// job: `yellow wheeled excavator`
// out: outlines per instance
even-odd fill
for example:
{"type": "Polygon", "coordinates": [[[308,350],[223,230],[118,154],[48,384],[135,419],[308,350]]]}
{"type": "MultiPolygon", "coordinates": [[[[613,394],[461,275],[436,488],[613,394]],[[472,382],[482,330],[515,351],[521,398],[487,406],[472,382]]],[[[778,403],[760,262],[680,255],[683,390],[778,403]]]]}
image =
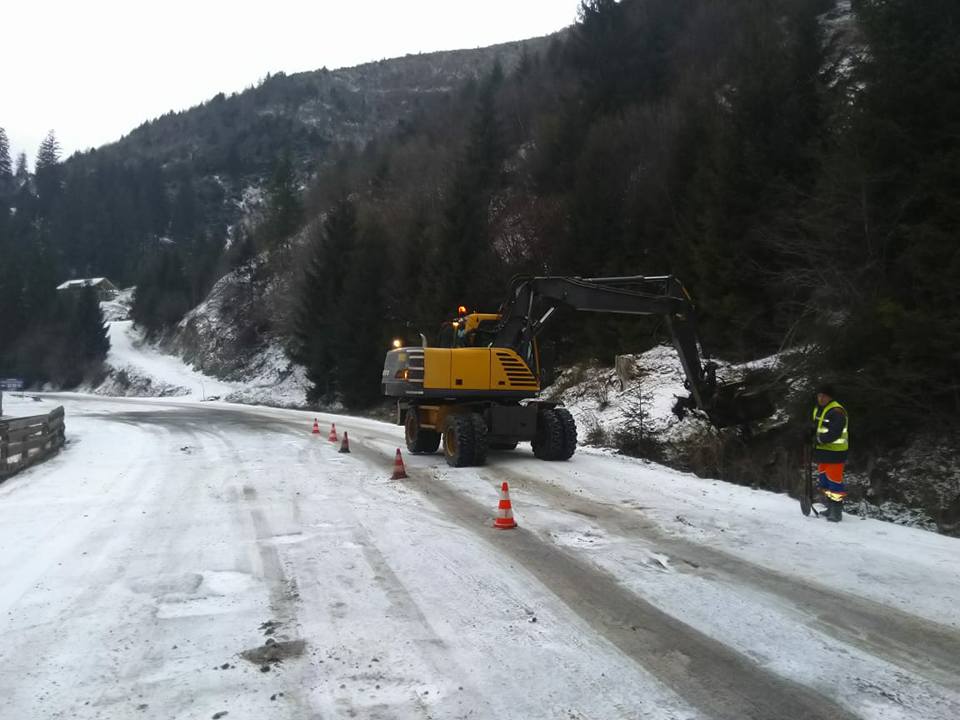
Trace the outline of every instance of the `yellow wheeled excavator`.
{"type": "Polygon", "coordinates": [[[381,385],[385,396],[397,398],[397,423],[405,426],[406,444],[411,453],[435,453],[442,443],[447,463],[455,467],[484,464],[488,449],[511,449],[528,440],[536,457],[546,460],[568,460],[577,447],[577,427],[568,409],[539,398],[543,373],[538,338],[561,306],[589,312],[663,316],[670,331],[684,371],[690,397],[678,399],[678,409],[701,409],[716,426],[741,424],[767,417],[774,411],[769,398],[738,383],[718,384],[715,363],[701,361],[702,354],[695,328],[693,303],[680,281],[675,276],[588,278],[558,276],[536,277],[523,276],[512,279],[507,297],[497,313],[469,313],[461,306],[457,317],[441,328],[439,347],[428,346],[424,335],[420,346],[394,348],[386,354],[381,385]]]}

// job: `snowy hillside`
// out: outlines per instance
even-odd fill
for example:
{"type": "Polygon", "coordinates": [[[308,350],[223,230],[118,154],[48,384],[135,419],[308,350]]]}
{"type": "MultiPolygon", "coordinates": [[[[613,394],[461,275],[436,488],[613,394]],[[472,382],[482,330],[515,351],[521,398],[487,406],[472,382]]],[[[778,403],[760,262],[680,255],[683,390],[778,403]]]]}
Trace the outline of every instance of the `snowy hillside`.
{"type": "MultiPolygon", "coordinates": [[[[663,446],[668,456],[672,456],[695,436],[713,432],[705,416],[697,413],[685,413],[682,419],[673,411],[678,399],[690,395],[684,387],[684,373],[674,347],[663,345],[641,354],[620,357],[621,375],[615,369],[581,364],[565,370],[545,393],[546,397],[559,401],[569,408],[577,421],[581,439],[598,446],[614,446],[617,433],[626,432],[641,435],[663,446]]],[[[718,375],[728,382],[739,381],[748,372],[777,371],[781,361],[779,355],[739,365],[720,363],[718,375]]],[[[787,419],[779,413],[765,423],[765,427],[781,426],[787,419]]]]}
{"type": "MultiPolygon", "coordinates": [[[[677,398],[688,394],[683,385],[683,371],[674,348],[662,345],[639,355],[624,357],[625,383],[613,368],[581,364],[565,370],[545,395],[568,406],[577,421],[580,443],[656,460],[670,466],[757,487],[792,492],[799,472],[794,449],[797,420],[787,416],[784,405],[789,399],[780,397],[778,413],[743,437],[733,429],[718,431],[701,415],[688,413],[681,419],[672,411],[677,398]],[[747,455],[751,473],[736,464],[747,455]]],[[[854,449],[846,471],[851,511],[859,515],[953,535],[960,534],[960,449],[955,444],[930,435],[917,436],[908,446],[877,456],[858,450],[854,417],[853,439],[854,449]]],[[[722,364],[719,373],[725,380],[736,381],[749,372],[784,372],[782,354],[743,364],[722,364]]]]}
{"type": "MultiPolygon", "coordinates": [[[[112,301],[100,303],[108,323],[111,346],[106,362],[108,373],[106,379],[93,390],[98,395],[137,397],[161,397],[176,396],[202,400],[221,399],[237,402],[258,403],[286,407],[301,407],[305,401],[306,383],[302,368],[292,365],[278,346],[266,346],[249,358],[246,376],[227,382],[205,371],[203,364],[191,365],[144,338],[142,333],[128,317],[134,289],[130,288],[112,301]]],[[[203,329],[211,339],[219,338],[224,331],[210,324],[203,329]]],[[[199,308],[190,315],[197,316],[199,308]]]]}

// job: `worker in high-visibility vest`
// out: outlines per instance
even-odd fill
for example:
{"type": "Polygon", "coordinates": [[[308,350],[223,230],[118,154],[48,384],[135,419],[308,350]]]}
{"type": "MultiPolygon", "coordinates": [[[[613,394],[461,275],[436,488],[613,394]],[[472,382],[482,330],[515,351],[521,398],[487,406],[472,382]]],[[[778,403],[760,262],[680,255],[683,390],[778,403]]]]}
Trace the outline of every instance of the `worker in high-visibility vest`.
{"type": "Polygon", "coordinates": [[[840,522],[842,518],[843,503],[846,493],[843,477],[843,472],[849,449],[849,420],[845,408],[835,400],[835,392],[832,386],[824,384],[818,387],[816,396],[817,404],[813,412],[814,449],[813,460],[817,464],[818,476],[818,485],[827,502],[826,519],[832,522],[840,522]]]}

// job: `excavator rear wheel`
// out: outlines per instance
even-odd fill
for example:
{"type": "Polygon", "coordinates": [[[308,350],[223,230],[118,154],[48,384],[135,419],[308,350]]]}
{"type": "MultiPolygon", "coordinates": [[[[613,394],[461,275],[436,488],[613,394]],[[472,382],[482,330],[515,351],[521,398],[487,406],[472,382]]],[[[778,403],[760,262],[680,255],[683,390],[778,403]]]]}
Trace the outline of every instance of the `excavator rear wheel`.
{"type": "Polygon", "coordinates": [[[563,432],[563,439],[561,449],[557,459],[562,460],[568,460],[575,453],[577,445],[577,428],[573,417],[567,408],[557,407],[554,411],[561,425],[563,432]]]}
{"type": "Polygon", "coordinates": [[[558,460],[562,458],[564,435],[562,423],[554,409],[548,408],[542,408],[537,415],[537,425],[535,437],[531,444],[536,457],[543,460],[558,460]]]}

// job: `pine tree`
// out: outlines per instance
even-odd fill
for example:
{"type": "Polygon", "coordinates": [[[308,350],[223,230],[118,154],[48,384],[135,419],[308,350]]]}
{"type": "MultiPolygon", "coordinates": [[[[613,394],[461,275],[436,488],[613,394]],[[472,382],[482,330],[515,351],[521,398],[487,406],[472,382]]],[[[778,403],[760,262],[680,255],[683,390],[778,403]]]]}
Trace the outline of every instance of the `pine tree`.
{"type": "Polygon", "coordinates": [[[77,299],[76,311],[73,324],[76,334],[78,356],[84,368],[89,369],[97,366],[105,360],[110,347],[110,343],[107,329],[96,291],[93,287],[88,286],[83,289],[77,299]]]}
{"type": "Polygon", "coordinates": [[[267,220],[268,244],[273,244],[288,238],[302,224],[303,214],[303,207],[290,153],[285,151],[277,161],[267,191],[267,220]]]}
{"type": "Polygon", "coordinates": [[[197,191],[191,174],[187,174],[179,184],[171,210],[170,237],[179,243],[185,243],[193,239],[197,229],[197,191]]]}
{"type": "Polygon", "coordinates": [[[35,175],[38,196],[41,204],[40,208],[42,213],[47,214],[51,212],[56,197],[60,194],[62,170],[60,163],[60,147],[53,130],[50,130],[39,147],[36,160],[35,175]]]}
{"type": "Polygon", "coordinates": [[[4,128],[0,127],[0,193],[4,192],[8,189],[13,176],[12,170],[9,141],[4,128]]]}
{"type": "Polygon", "coordinates": [[[24,152],[20,152],[17,156],[14,176],[18,184],[22,186],[29,178],[29,173],[26,154],[24,152]]]}
{"type": "Polygon", "coordinates": [[[15,344],[23,329],[24,319],[22,295],[22,285],[20,268],[10,243],[0,236],[0,256],[3,260],[0,264],[0,311],[0,375],[13,375],[13,351],[15,344]]]}
{"type": "Polygon", "coordinates": [[[385,235],[381,227],[375,224],[365,228],[351,253],[349,266],[332,324],[335,352],[335,375],[339,392],[345,405],[352,408],[368,407],[380,399],[380,385],[383,355],[387,347],[384,288],[387,271],[383,261],[386,250],[385,235]]]}
{"type": "Polygon", "coordinates": [[[339,389],[337,375],[338,365],[338,349],[335,329],[340,321],[339,315],[344,309],[340,301],[344,285],[350,266],[350,258],[357,235],[356,209],[350,200],[340,200],[329,213],[320,232],[313,239],[311,258],[301,283],[295,320],[294,335],[290,350],[291,357],[307,368],[307,376],[313,386],[307,395],[310,402],[322,400],[333,401],[339,389]]]}
{"type": "Polygon", "coordinates": [[[489,208],[491,197],[500,184],[500,170],[505,154],[497,105],[497,91],[503,76],[495,69],[481,85],[464,153],[456,168],[444,209],[444,223],[432,262],[437,282],[437,291],[434,296],[435,310],[440,314],[450,314],[460,303],[479,307],[490,306],[496,302],[502,289],[501,263],[489,236],[489,208]]]}
{"type": "Polygon", "coordinates": [[[36,161],[36,170],[38,173],[43,170],[59,164],[61,151],[59,143],[56,138],[54,130],[50,130],[41,143],[38,150],[36,161]]]}
{"type": "Polygon", "coordinates": [[[191,296],[189,282],[185,274],[179,250],[175,247],[165,247],[161,246],[144,262],[139,275],[131,313],[135,322],[140,325],[149,333],[154,333],[178,322],[191,307],[191,296]]]}

